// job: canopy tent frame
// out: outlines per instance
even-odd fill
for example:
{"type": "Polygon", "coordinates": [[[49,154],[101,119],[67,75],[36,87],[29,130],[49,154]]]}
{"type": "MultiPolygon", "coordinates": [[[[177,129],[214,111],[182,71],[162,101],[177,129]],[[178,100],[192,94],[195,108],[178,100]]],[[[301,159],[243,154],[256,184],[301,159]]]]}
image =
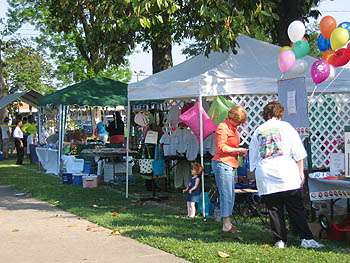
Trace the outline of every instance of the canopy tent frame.
{"type": "MultiPolygon", "coordinates": [[[[197,97],[191,97],[191,98],[195,98],[198,99],[200,110],[199,118],[200,130],[200,161],[203,168],[204,166],[204,154],[203,123],[203,118],[202,114],[203,104],[202,102],[203,98],[202,94],[197,97]]],[[[129,149],[130,145],[129,143],[130,125],[130,113],[131,103],[134,102],[139,102],[143,100],[132,100],[128,99],[128,111],[127,132],[127,144],[126,142],[127,148],[126,150],[127,154],[127,160],[128,158],[129,149]]],[[[201,174],[201,178],[202,200],[202,212],[204,219],[206,218],[205,197],[205,186],[204,169],[201,174]]],[[[126,197],[127,199],[129,195],[128,180],[129,175],[128,168],[127,166],[126,173],[126,197]]],[[[167,98],[168,99],[183,99],[190,98],[190,97],[187,97],[183,96],[185,97],[167,98]]],[[[161,100],[165,100],[163,99],[158,99],[161,100]]]]}
{"type": "MultiPolygon", "coordinates": [[[[59,137],[58,156],[57,161],[58,165],[58,169],[60,176],[62,173],[62,157],[64,138],[67,114],[68,114],[69,105],[73,105],[95,107],[104,107],[111,106],[109,107],[118,106],[112,102],[114,99],[120,102],[119,105],[123,104],[123,106],[128,103],[127,94],[127,84],[118,81],[105,78],[96,77],[96,78],[91,79],[74,84],[67,87],[54,93],[47,95],[40,99],[39,104],[42,107],[46,105],[53,104],[58,106],[59,112],[58,120],[59,124],[59,137]],[[106,90],[103,91],[106,97],[107,97],[105,101],[100,99],[102,105],[91,105],[96,97],[96,87],[91,89],[91,95],[88,99],[84,101],[81,97],[76,97],[76,103],[71,103],[72,96],[76,96],[76,89],[85,90],[89,87],[95,85],[100,89],[104,87],[103,81],[110,85],[110,90],[106,91],[106,90]],[[118,89],[119,94],[114,93],[116,90],[112,90],[112,84],[114,89],[118,89]],[[65,92],[70,95],[68,96],[65,95],[65,92]],[[102,84],[102,86],[98,87],[99,84],[102,84]],[[125,91],[121,90],[125,87],[125,91]],[[111,100],[111,96],[113,97],[111,100]]],[[[128,169],[128,157],[125,164],[128,169]]],[[[43,128],[39,126],[39,131],[43,128]]],[[[41,125],[41,120],[38,124],[41,125]]],[[[127,156],[129,155],[127,152],[127,156]]]]}

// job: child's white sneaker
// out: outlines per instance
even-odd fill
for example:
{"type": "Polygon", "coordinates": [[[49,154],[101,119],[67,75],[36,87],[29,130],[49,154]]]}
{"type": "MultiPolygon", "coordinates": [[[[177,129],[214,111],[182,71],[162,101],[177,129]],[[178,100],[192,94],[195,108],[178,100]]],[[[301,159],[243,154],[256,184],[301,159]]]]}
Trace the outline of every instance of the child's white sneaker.
{"type": "Polygon", "coordinates": [[[324,246],[324,245],[318,242],[313,239],[308,239],[310,240],[304,239],[301,240],[301,245],[299,245],[303,248],[311,248],[316,249],[323,248],[324,246]]]}
{"type": "Polygon", "coordinates": [[[279,241],[275,243],[274,247],[282,249],[286,247],[286,245],[284,241],[280,240],[279,241]]]}

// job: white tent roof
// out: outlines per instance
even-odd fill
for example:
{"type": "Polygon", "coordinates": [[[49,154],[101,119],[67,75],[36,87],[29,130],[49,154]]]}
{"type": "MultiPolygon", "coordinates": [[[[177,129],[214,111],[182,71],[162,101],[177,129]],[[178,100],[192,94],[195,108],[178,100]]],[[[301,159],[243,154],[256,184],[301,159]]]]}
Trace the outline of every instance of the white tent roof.
{"type": "MultiPolygon", "coordinates": [[[[266,94],[277,93],[277,81],[281,78],[281,74],[278,68],[277,62],[277,58],[279,50],[278,46],[242,35],[238,37],[239,48],[236,56],[230,52],[223,53],[215,52],[210,53],[208,57],[201,55],[196,56],[174,67],[151,76],[139,82],[129,84],[128,91],[128,96],[131,101],[190,97],[226,95],[243,94],[266,94]]],[[[345,69],[340,76],[327,88],[326,92],[350,92],[350,73],[349,69],[345,69]]],[[[315,86],[312,82],[310,76],[310,67],[316,59],[308,56],[303,59],[308,62],[308,68],[306,72],[306,84],[309,92],[312,92],[315,86]]],[[[315,92],[324,91],[329,82],[320,85],[315,92]]]]}

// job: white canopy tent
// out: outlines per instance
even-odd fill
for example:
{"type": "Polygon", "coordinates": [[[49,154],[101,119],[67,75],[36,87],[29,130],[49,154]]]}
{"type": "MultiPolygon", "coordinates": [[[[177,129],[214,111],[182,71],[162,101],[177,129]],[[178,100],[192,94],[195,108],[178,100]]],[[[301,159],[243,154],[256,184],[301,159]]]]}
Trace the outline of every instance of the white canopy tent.
{"type": "MultiPolygon", "coordinates": [[[[196,56],[174,67],[151,76],[139,82],[130,84],[128,88],[128,96],[130,101],[163,99],[187,97],[210,96],[238,94],[270,94],[277,93],[277,80],[281,79],[281,74],[278,68],[277,59],[280,47],[242,35],[238,37],[239,47],[235,56],[232,52],[223,53],[213,52],[207,57],[203,55],[196,56]]],[[[350,92],[350,71],[347,69],[339,76],[325,92],[350,92]]],[[[308,63],[308,68],[306,71],[306,82],[309,93],[313,91],[315,85],[312,82],[310,75],[310,68],[312,64],[316,59],[312,57],[308,56],[303,59],[308,63]]],[[[318,87],[317,91],[322,91],[329,83],[326,82],[318,87]]]]}
{"type": "MultiPolygon", "coordinates": [[[[198,55],[174,67],[151,76],[139,82],[129,84],[128,89],[128,114],[130,114],[130,102],[135,101],[157,100],[181,98],[199,98],[200,106],[202,102],[202,97],[237,94],[276,94],[278,89],[278,80],[285,78],[299,77],[301,75],[287,76],[281,76],[277,63],[277,58],[280,47],[242,35],[237,38],[239,46],[237,55],[230,52],[223,53],[215,52],[210,53],[208,57],[204,55],[198,55]]],[[[331,84],[327,83],[320,85],[316,91],[336,93],[341,92],[350,92],[350,71],[346,69],[342,71],[341,77],[334,80],[331,84]]],[[[309,94],[314,90],[315,86],[312,82],[309,68],[316,59],[312,57],[308,56],[303,59],[308,63],[308,67],[306,71],[306,83],[309,94]]],[[[200,135],[200,147],[201,161],[203,166],[203,134],[200,135]]],[[[204,192],[204,178],[202,175],[202,192],[204,192]]],[[[202,128],[202,117],[200,113],[200,124],[202,128]]],[[[129,117],[128,119],[128,131],[130,128],[129,117]]],[[[129,145],[129,138],[127,138],[127,148],[129,145]]],[[[205,207],[203,196],[203,208],[205,207]]],[[[128,196],[128,187],[126,190],[128,196]]]]}

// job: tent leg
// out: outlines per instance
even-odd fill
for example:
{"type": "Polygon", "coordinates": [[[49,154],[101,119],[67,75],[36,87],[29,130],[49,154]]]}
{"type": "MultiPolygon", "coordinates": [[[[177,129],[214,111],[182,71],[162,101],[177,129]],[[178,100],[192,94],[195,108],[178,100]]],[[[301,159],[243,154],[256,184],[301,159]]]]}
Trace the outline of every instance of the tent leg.
{"type": "Polygon", "coordinates": [[[130,101],[128,101],[127,110],[127,126],[126,143],[126,198],[128,198],[129,192],[129,168],[128,170],[129,162],[129,152],[130,130],[130,113],[131,109],[130,105],[130,101]]]}
{"type": "Polygon", "coordinates": [[[58,166],[58,172],[60,176],[61,174],[61,160],[63,145],[63,133],[64,111],[64,105],[60,104],[59,107],[59,137],[58,154],[58,158],[57,162],[58,166]]]}
{"type": "MultiPolygon", "coordinates": [[[[200,154],[201,164],[203,168],[204,166],[204,155],[203,136],[203,126],[202,107],[202,97],[200,94],[199,98],[200,116],[200,154]]],[[[201,175],[201,179],[202,185],[201,183],[202,191],[202,208],[203,216],[204,220],[206,218],[205,203],[205,191],[204,172],[204,168],[201,175]]]]}

